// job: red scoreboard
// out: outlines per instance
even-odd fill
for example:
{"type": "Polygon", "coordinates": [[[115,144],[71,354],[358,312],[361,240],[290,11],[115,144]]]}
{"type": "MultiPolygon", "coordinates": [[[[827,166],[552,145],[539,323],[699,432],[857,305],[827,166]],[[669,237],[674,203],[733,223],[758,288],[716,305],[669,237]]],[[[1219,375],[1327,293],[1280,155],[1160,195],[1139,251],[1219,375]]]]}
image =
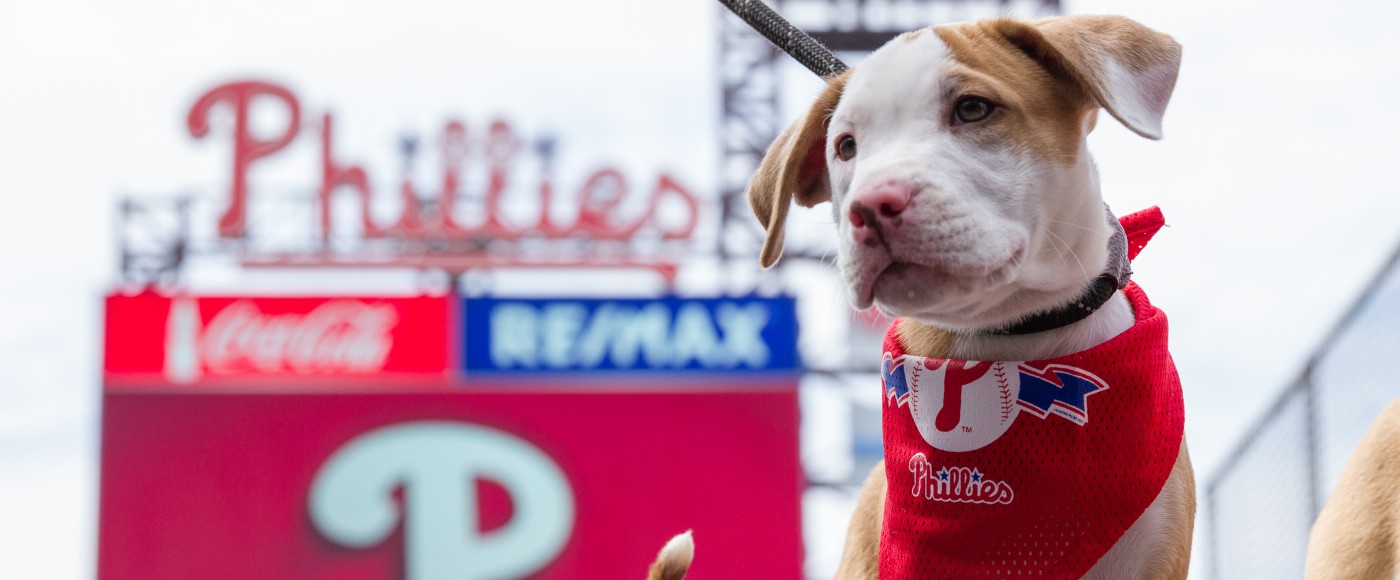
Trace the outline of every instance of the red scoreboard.
{"type": "Polygon", "coordinates": [[[101,579],[391,578],[640,578],[658,549],[674,534],[694,528],[699,554],[691,575],[696,578],[797,578],[802,575],[794,317],[791,299],[734,298],[633,300],[481,301],[451,297],[304,297],[169,296],[147,293],[108,296],[106,308],[99,554],[101,579]]]}

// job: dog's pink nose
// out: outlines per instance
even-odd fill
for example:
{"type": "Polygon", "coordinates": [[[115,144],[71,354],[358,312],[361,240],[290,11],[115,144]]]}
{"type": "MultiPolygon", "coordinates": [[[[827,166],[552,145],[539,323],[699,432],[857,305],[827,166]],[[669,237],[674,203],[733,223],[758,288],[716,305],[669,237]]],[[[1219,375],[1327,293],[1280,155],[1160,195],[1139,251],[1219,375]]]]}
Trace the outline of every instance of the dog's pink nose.
{"type": "Polygon", "coordinates": [[[890,220],[900,215],[908,206],[913,195],[913,189],[906,184],[890,181],[859,192],[852,201],[849,216],[852,226],[858,229],[867,227],[870,220],[890,220]]]}

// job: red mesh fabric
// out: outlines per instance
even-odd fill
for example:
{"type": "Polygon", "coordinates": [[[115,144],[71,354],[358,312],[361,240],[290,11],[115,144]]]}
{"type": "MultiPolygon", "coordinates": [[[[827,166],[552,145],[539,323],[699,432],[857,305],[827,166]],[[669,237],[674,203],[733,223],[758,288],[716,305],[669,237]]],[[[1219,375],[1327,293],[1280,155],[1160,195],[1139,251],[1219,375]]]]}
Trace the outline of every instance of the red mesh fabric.
{"type": "Polygon", "coordinates": [[[1147,209],[1121,217],[1119,220],[1124,228],[1128,241],[1128,256],[1130,260],[1135,258],[1138,254],[1165,223],[1163,214],[1156,205],[1147,209]]]}
{"type": "MultiPolygon", "coordinates": [[[[885,339],[883,428],[888,489],[879,554],[880,577],[901,579],[1005,577],[1079,578],[1090,569],[1157,497],[1174,465],[1182,439],[1184,410],[1179,378],[1167,349],[1167,320],[1134,283],[1124,290],[1137,316],[1133,327],[1104,344],[1082,352],[1047,361],[981,363],[904,356],[893,323],[885,339]]],[[[1161,213],[1154,208],[1137,221],[1123,220],[1134,256],[1161,225],[1161,213]]]]}

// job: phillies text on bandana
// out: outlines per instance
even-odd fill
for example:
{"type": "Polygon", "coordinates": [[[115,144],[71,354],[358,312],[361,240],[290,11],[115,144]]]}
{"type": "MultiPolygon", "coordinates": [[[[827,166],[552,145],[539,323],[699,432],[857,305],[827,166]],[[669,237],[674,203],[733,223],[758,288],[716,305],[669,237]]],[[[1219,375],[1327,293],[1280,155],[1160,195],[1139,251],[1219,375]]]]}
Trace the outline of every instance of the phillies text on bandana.
{"type": "MultiPolygon", "coordinates": [[[[884,395],[883,426],[888,487],[879,553],[881,578],[956,578],[1023,574],[1047,578],[1078,578],[1088,571],[1158,496],[1176,461],[1182,440],[1183,408],[1179,379],[1167,349],[1167,319],[1134,283],[1123,290],[1135,313],[1135,324],[1119,336],[1082,352],[1044,361],[962,361],[906,355],[899,341],[897,320],[887,333],[881,371],[884,395]]],[[[1134,257],[1162,222],[1156,208],[1122,218],[1134,257]]]]}

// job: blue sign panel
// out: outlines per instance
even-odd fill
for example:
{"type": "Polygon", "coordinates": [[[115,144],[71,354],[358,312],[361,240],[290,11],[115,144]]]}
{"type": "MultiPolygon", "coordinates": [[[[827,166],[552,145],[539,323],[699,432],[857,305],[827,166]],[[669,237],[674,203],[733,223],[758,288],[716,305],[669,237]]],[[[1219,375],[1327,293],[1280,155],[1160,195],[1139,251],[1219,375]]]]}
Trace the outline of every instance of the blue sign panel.
{"type": "Polygon", "coordinates": [[[788,297],[695,298],[668,297],[656,299],[532,299],[464,298],[463,363],[467,372],[515,372],[674,371],[719,372],[795,371],[798,367],[795,301],[788,297]]]}

